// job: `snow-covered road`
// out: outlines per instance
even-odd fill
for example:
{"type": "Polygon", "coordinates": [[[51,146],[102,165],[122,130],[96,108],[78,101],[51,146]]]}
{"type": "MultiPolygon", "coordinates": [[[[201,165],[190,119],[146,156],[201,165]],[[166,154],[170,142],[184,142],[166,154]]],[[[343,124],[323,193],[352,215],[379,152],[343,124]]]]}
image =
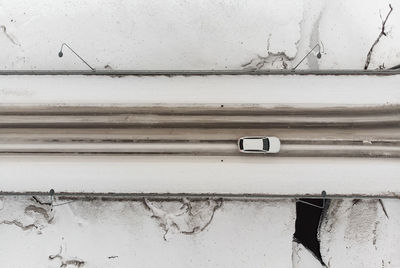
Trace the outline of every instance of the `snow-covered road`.
{"type": "Polygon", "coordinates": [[[124,106],[158,104],[192,106],[196,104],[204,104],[225,105],[234,104],[273,107],[288,105],[325,107],[324,106],[334,107],[346,105],[379,105],[400,104],[400,92],[397,87],[400,82],[400,75],[383,76],[345,75],[340,76],[330,75],[323,76],[313,75],[261,75],[255,76],[251,75],[203,76],[126,76],[118,77],[114,76],[94,75],[87,76],[83,75],[28,75],[24,76],[12,75],[0,75],[0,107],[6,105],[59,105],[124,106]]]}
{"type": "Polygon", "coordinates": [[[111,157],[103,156],[2,156],[0,160],[0,180],[3,192],[47,192],[53,188],[56,192],[111,193],[196,193],[280,195],[301,195],[310,194],[318,196],[324,190],[331,195],[383,195],[391,196],[398,195],[400,191],[400,165],[398,159],[340,158],[289,158],[207,157],[179,156],[115,156],[111,157]]]}

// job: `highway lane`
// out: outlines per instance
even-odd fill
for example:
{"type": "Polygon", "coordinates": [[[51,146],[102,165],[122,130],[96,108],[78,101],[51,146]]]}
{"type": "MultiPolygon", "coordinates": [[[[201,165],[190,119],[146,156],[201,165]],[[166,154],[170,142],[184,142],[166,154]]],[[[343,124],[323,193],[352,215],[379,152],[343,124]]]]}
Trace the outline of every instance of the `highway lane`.
{"type": "Polygon", "coordinates": [[[400,110],[398,106],[342,107],[269,107],[234,105],[221,106],[203,104],[201,105],[180,107],[168,106],[108,107],[25,106],[19,107],[0,107],[0,154],[116,154],[199,155],[222,156],[271,157],[375,157],[400,158],[400,110]],[[239,136],[265,135],[280,137],[282,145],[281,152],[275,155],[247,155],[238,152],[236,143],[239,136]]]}
{"type": "Polygon", "coordinates": [[[282,141],[281,151],[277,154],[268,154],[264,155],[256,154],[245,154],[238,152],[236,140],[203,140],[199,141],[175,140],[148,140],[116,141],[112,142],[96,141],[65,142],[59,141],[55,142],[29,143],[4,142],[0,143],[0,154],[105,154],[139,154],[176,155],[232,156],[261,157],[259,156],[275,157],[279,156],[288,157],[377,157],[400,158],[400,141],[372,142],[353,141],[346,140],[342,141],[334,140],[285,140],[282,141]]]}
{"type": "Polygon", "coordinates": [[[26,73],[23,77],[16,75],[0,75],[0,193],[13,194],[47,193],[54,188],[56,193],[152,195],[172,194],[176,196],[188,195],[263,196],[320,196],[323,189],[329,196],[366,197],[398,197],[400,192],[399,182],[400,96],[398,75],[335,75],[204,75],[147,76],[110,73],[87,75],[59,75],[26,73]],[[281,153],[274,155],[251,155],[238,153],[236,142],[239,137],[268,135],[280,137],[282,144],[281,153]]]}

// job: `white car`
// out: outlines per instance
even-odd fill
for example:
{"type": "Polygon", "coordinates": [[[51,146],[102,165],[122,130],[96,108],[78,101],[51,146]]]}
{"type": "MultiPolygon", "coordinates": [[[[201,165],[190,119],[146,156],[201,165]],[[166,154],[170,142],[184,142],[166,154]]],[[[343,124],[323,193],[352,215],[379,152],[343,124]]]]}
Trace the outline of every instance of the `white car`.
{"type": "Polygon", "coordinates": [[[240,152],[247,153],[278,153],[280,150],[280,140],[276,137],[268,137],[264,136],[266,137],[243,137],[238,140],[238,145],[240,152]]]}

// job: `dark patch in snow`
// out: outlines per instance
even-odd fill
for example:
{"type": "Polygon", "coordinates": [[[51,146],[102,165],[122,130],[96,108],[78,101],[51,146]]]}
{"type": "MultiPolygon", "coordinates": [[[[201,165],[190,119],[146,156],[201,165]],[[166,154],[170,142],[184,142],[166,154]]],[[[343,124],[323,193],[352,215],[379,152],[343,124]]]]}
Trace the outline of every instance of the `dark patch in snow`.
{"type": "MultiPolygon", "coordinates": [[[[320,250],[320,242],[318,237],[321,219],[323,213],[326,208],[321,208],[300,202],[296,202],[296,218],[294,238],[295,241],[302,244],[305,248],[309,249],[320,262],[323,266],[326,263],[323,262],[320,250]]],[[[313,204],[317,206],[323,206],[323,199],[299,199],[302,201],[313,204]]],[[[328,202],[325,204],[329,204],[329,200],[328,202]]]]}
{"type": "Polygon", "coordinates": [[[377,229],[380,222],[378,221],[376,221],[374,225],[373,234],[373,238],[372,242],[375,247],[376,250],[377,248],[376,244],[377,238],[377,229]]]}

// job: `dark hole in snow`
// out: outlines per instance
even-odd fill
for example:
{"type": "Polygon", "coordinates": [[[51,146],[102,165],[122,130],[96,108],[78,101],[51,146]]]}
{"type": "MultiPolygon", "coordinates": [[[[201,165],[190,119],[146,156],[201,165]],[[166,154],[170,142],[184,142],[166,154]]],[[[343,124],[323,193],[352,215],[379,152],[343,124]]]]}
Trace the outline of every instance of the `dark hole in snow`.
{"type": "MultiPolygon", "coordinates": [[[[309,249],[320,262],[324,265],[320,251],[320,243],[318,239],[318,235],[321,217],[323,212],[324,208],[320,208],[307,204],[300,202],[296,202],[296,218],[294,238],[295,241],[302,244],[305,248],[309,249]]],[[[300,199],[300,200],[319,206],[323,207],[323,199],[300,199]]]]}

